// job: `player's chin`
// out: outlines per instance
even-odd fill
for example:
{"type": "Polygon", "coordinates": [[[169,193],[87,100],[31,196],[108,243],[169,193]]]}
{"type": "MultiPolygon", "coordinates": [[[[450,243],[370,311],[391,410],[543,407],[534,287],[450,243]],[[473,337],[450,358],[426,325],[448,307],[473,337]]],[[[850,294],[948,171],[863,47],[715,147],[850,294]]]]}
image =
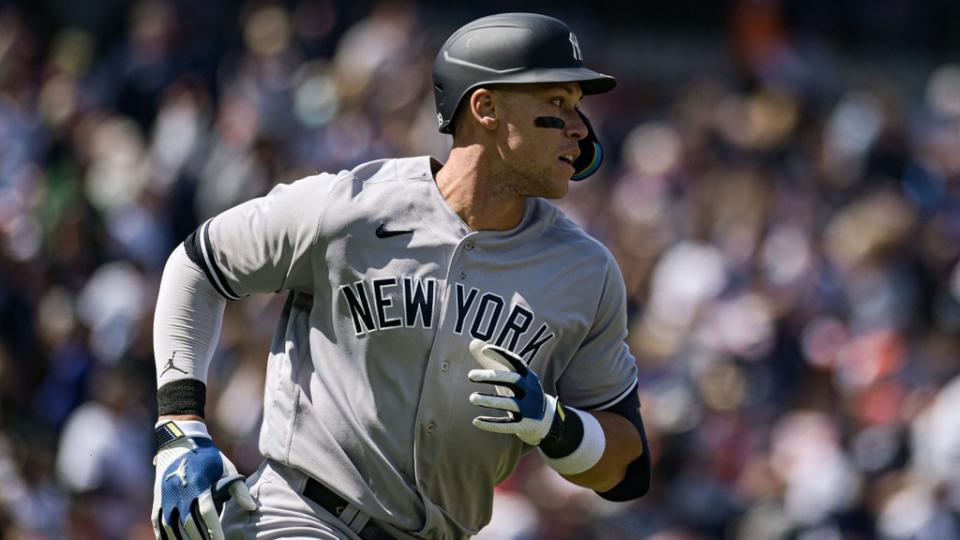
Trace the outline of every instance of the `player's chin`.
{"type": "Polygon", "coordinates": [[[562,198],[568,193],[570,186],[571,178],[576,171],[572,166],[565,162],[560,161],[560,167],[557,167],[551,176],[548,184],[544,189],[550,193],[543,196],[547,198],[562,198]]]}
{"type": "Polygon", "coordinates": [[[543,195],[544,198],[557,199],[565,197],[569,191],[570,183],[569,178],[563,178],[561,177],[550,183],[550,184],[545,190],[547,193],[543,195]]]}

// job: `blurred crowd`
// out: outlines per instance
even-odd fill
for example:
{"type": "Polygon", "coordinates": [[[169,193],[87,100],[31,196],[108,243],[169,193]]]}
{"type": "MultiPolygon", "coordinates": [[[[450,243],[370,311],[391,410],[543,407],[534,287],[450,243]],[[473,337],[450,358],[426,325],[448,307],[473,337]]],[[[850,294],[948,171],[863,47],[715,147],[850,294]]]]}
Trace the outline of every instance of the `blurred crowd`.
{"type": "MultiPolygon", "coordinates": [[[[874,76],[852,77],[858,61],[802,45],[785,25],[780,1],[731,1],[715,43],[692,36],[664,39],[689,54],[651,62],[648,37],[607,28],[584,11],[541,10],[567,19],[579,35],[588,64],[620,78],[618,90],[583,103],[605,145],[606,161],[597,176],[575,185],[560,207],[615,252],[629,293],[630,344],[640,367],[642,410],[652,447],[655,476],[650,495],[629,504],[610,503],[565,482],[532,455],[497,491],[493,523],[478,536],[484,539],[943,539],[960,537],[960,341],[960,65],[943,63],[909,71],[882,64],[874,76]]],[[[483,13],[407,2],[251,1],[244,4],[145,0],[86,3],[49,2],[45,12],[0,3],[0,539],[151,539],[152,429],[156,415],[151,315],[166,255],[203,220],[282,182],[383,157],[431,154],[443,160],[451,141],[437,132],[429,74],[436,49],[453,29],[483,13]]],[[[244,473],[255,470],[266,350],[280,306],[276,297],[256,297],[228,306],[220,347],[210,370],[207,413],[216,441],[244,473]]]]}

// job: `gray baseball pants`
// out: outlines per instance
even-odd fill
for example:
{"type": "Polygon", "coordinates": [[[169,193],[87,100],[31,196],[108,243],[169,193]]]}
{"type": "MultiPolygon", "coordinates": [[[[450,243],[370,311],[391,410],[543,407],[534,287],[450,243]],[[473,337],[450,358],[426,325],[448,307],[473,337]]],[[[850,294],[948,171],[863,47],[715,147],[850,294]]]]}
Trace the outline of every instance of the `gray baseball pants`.
{"type": "Polygon", "coordinates": [[[257,510],[248,513],[230,500],[225,504],[221,520],[226,540],[310,539],[329,540],[359,540],[358,536],[336,517],[319,505],[302,494],[308,477],[302,472],[270,460],[266,460],[254,474],[246,481],[257,504],[257,510]]]}

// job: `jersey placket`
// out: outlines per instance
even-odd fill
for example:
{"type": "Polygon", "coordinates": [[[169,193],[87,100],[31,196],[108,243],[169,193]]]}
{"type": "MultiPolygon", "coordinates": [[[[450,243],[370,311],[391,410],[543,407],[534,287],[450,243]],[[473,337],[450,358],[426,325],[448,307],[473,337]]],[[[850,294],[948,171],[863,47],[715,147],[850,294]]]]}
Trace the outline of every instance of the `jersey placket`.
{"type": "Polygon", "coordinates": [[[462,357],[466,349],[454,331],[456,312],[454,287],[468,278],[469,255],[476,248],[473,238],[477,233],[470,233],[461,239],[455,246],[448,263],[440,300],[440,311],[433,343],[427,364],[417,415],[416,427],[417,431],[414,440],[414,463],[418,487],[422,493],[428,494],[432,485],[438,459],[443,459],[445,442],[443,435],[448,413],[456,408],[466,406],[466,395],[462,396],[464,403],[454,402],[458,398],[456,390],[463,385],[450,379],[462,369],[452,369],[454,360],[462,357]]]}

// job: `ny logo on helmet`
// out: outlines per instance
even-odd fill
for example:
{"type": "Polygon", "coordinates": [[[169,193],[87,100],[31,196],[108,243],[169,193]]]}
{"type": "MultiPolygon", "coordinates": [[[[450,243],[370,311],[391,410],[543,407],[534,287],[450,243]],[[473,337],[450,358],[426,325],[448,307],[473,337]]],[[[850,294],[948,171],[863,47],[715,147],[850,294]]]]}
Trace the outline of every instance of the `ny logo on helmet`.
{"type": "Polygon", "coordinates": [[[571,32],[569,35],[569,40],[571,43],[573,51],[573,56],[575,60],[582,61],[582,55],[580,47],[577,39],[575,35],[571,32]]]}

